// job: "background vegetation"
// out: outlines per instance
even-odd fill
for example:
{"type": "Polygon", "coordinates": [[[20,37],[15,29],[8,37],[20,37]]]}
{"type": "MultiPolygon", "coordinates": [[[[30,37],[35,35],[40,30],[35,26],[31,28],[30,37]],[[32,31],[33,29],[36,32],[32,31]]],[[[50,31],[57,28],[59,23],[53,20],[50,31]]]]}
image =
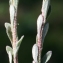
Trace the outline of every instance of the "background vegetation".
{"type": "MultiPolygon", "coordinates": [[[[36,40],[35,41],[36,33],[36,23],[38,15],[41,13],[42,0],[19,0],[18,15],[17,19],[18,21],[18,25],[19,23],[18,28],[18,32],[19,38],[23,35],[25,35],[24,39],[22,43],[19,51],[19,56],[18,54],[19,58],[19,63],[26,63],[24,62],[29,63],[33,62],[32,61],[32,47],[36,40]]],[[[51,12],[47,20],[47,23],[48,21],[50,25],[49,26],[49,30],[44,42],[43,50],[42,57],[48,50],[52,50],[52,56],[49,62],[47,63],[63,63],[63,0],[51,0],[51,12]]],[[[6,31],[4,25],[5,22],[10,22],[9,13],[9,5],[8,1],[10,0],[0,0],[0,63],[9,63],[8,60],[8,56],[5,49],[6,45],[11,45],[11,44],[6,34],[6,31]]]]}

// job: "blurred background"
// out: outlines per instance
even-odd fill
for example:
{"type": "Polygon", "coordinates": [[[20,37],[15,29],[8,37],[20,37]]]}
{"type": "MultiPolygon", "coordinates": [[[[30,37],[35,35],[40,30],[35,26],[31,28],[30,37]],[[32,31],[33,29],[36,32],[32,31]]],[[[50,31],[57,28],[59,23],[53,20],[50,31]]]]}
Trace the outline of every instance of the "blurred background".
{"type": "MultiPolygon", "coordinates": [[[[25,36],[20,47],[18,56],[19,60],[19,63],[26,63],[24,62],[28,63],[32,63],[32,47],[33,45],[36,41],[36,36],[37,32],[35,31],[37,31],[36,26],[36,22],[38,17],[41,12],[42,2],[42,0],[19,0],[18,14],[17,21],[19,25],[18,26],[18,34],[19,38],[23,35],[25,36]]],[[[42,58],[46,52],[50,50],[52,51],[52,56],[49,62],[47,63],[63,63],[63,0],[51,0],[51,12],[47,20],[48,23],[49,21],[49,30],[45,38],[44,44],[43,47],[42,58]]],[[[6,44],[7,45],[11,46],[11,44],[7,36],[6,31],[4,25],[5,22],[10,22],[9,13],[9,0],[0,0],[0,63],[9,63],[8,58],[8,56],[5,49],[6,48],[6,44]]]]}

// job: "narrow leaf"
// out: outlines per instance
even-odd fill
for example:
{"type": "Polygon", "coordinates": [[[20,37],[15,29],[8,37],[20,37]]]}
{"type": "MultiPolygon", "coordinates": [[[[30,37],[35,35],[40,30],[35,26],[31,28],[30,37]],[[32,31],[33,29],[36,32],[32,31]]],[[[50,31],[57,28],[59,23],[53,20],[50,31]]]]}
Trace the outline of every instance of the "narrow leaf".
{"type": "Polygon", "coordinates": [[[16,48],[15,53],[17,53],[21,44],[22,41],[24,37],[24,35],[23,35],[16,44],[16,48]]]}
{"type": "Polygon", "coordinates": [[[11,24],[9,23],[5,23],[6,32],[9,39],[10,39],[12,45],[12,35],[11,28],[11,24]]]}
{"type": "Polygon", "coordinates": [[[9,63],[12,63],[12,57],[13,51],[11,47],[10,46],[6,46],[6,51],[8,55],[9,59],[9,63]]]}
{"type": "Polygon", "coordinates": [[[13,50],[10,46],[6,46],[6,52],[9,53],[9,50],[13,55],[13,50]]]}
{"type": "Polygon", "coordinates": [[[45,24],[43,31],[42,40],[43,43],[45,38],[45,37],[48,31],[49,25],[49,23],[45,24]]]}
{"type": "Polygon", "coordinates": [[[32,48],[32,54],[34,62],[36,62],[37,63],[38,61],[37,57],[38,59],[38,48],[37,44],[34,44],[32,48]]]}
{"type": "Polygon", "coordinates": [[[9,52],[8,54],[9,58],[9,63],[12,63],[12,55],[10,51],[9,52]]]}
{"type": "Polygon", "coordinates": [[[13,4],[11,4],[9,8],[10,18],[11,26],[11,30],[12,30],[14,23],[14,21],[15,9],[13,4]]]}
{"type": "Polygon", "coordinates": [[[14,4],[16,11],[18,6],[18,1],[20,0],[14,0],[13,4],[14,4]]]}
{"type": "Polygon", "coordinates": [[[50,0],[43,0],[42,9],[41,10],[43,14],[45,19],[46,19],[47,14],[50,4],[50,0]]]}
{"type": "Polygon", "coordinates": [[[52,53],[52,51],[48,51],[44,56],[42,59],[42,63],[46,63],[50,60],[52,53]]]}
{"type": "Polygon", "coordinates": [[[42,14],[40,14],[37,20],[37,31],[39,37],[40,35],[40,31],[42,30],[41,27],[42,29],[43,19],[42,14]]]}

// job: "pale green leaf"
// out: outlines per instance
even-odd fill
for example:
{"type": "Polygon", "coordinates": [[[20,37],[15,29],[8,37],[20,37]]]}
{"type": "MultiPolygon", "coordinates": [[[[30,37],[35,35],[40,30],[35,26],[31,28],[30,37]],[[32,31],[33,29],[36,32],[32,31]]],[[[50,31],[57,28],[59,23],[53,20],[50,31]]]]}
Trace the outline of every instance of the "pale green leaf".
{"type": "Polygon", "coordinates": [[[42,38],[42,42],[44,42],[44,40],[49,28],[49,23],[46,23],[43,30],[42,38]]]}
{"type": "Polygon", "coordinates": [[[17,11],[18,1],[20,0],[9,0],[9,5],[14,5],[14,6],[17,11]]]}
{"type": "Polygon", "coordinates": [[[18,51],[19,49],[19,48],[24,37],[24,34],[16,43],[15,55],[18,51]]]}
{"type": "Polygon", "coordinates": [[[11,28],[11,24],[9,23],[5,23],[6,32],[9,39],[10,39],[12,45],[12,35],[11,28]]]}
{"type": "Polygon", "coordinates": [[[14,2],[13,2],[16,9],[17,9],[18,5],[18,1],[20,0],[14,0],[14,2]]]}
{"type": "Polygon", "coordinates": [[[10,51],[9,52],[8,54],[9,58],[9,63],[12,63],[12,55],[10,51]]]}
{"type": "Polygon", "coordinates": [[[42,59],[42,62],[40,63],[46,63],[50,60],[52,53],[52,51],[48,51],[44,56],[42,59]]]}
{"type": "Polygon", "coordinates": [[[38,62],[38,58],[37,60],[38,56],[38,45],[36,44],[34,44],[32,48],[32,56],[34,61],[37,62],[38,62]]]}
{"type": "Polygon", "coordinates": [[[9,59],[9,63],[12,63],[12,59],[13,51],[11,47],[10,46],[6,46],[6,51],[8,55],[9,59]]]}
{"type": "Polygon", "coordinates": [[[8,54],[10,50],[11,54],[13,54],[13,50],[10,46],[6,46],[6,51],[8,54]]]}
{"type": "Polygon", "coordinates": [[[42,9],[41,10],[44,15],[45,20],[47,15],[47,14],[50,4],[50,0],[43,0],[42,9]]]}

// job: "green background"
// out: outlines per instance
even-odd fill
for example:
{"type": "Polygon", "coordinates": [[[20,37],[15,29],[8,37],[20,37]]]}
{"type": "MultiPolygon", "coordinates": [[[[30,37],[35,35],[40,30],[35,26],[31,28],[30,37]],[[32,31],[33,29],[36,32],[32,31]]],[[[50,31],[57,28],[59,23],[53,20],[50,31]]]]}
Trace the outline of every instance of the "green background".
{"type": "MultiPolygon", "coordinates": [[[[23,35],[25,36],[19,50],[18,59],[19,57],[19,63],[32,63],[32,47],[33,45],[36,41],[36,36],[37,32],[35,31],[37,31],[36,26],[37,19],[39,15],[40,13],[41,15],[41,12],[42,0],[19,0],[18,14],[17,21],[19,25],[18,26],[18,34],[19,38],[23,35]]],[[[49,30],[45,38],[45,40],[43,45],[42,58],[43,56],[47,51],[51,50],[52,52],[52,56],[49,62],[47,63],[63,63],[63,0],[51,0],[51,12],[47,20],[48,23],[49,21],[49,30]]],[[[10,22],[9,13],[9,5],[8,1],[10,0],[0,0],[0,63],[9,63],[8,58],[8,56],[5,49],[6,48],[6,44],[7,45],[11,46],[11,44],[7,36],[6,31],[4,25],[5,22],[10,22]]]]}

